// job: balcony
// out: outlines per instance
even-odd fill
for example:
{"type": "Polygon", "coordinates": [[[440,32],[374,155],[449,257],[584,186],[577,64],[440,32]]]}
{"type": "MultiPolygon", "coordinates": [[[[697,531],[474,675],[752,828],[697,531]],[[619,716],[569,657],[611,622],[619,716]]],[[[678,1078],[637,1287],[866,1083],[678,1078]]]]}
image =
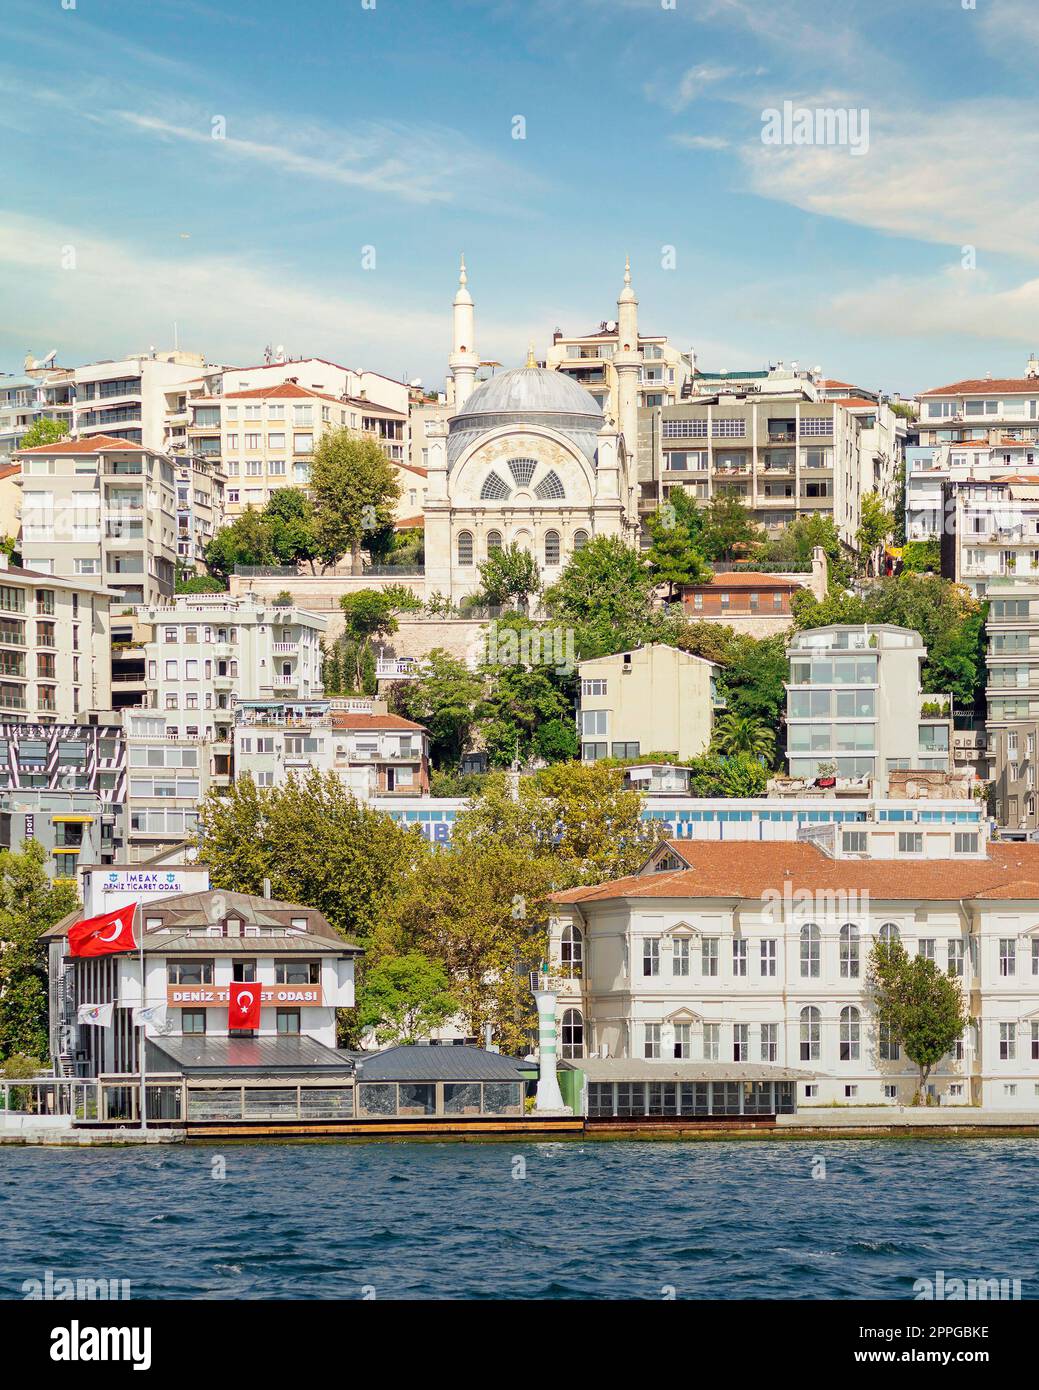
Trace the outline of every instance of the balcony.
{"type": "Polygon", "coordinates": [[[272,645],[273,652],[277,655],[294,655],[298,653],[300,644],[296,642],[275,641],[272,645]]]}
{"type": "Polygon", "coordinates": [[[401,679],[415,679],[422,675],[426,668],[426,663],[421,663],[412,658],[379,658],[376,662],[376,679],[396,680],[401,679]]]}

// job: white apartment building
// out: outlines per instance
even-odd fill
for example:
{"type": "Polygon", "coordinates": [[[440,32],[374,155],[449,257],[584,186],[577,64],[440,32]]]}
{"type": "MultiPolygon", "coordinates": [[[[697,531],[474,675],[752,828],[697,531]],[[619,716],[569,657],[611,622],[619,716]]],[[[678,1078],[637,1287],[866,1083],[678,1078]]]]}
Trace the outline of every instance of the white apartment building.
{"type": "Polygon", "coordinates": [[[72,434],[80,439],[101,434],[139,445],[155,453],[165,451],[171,432],[167,424],[170,405],[166,395],[198,377],[204,365],[203,355],[173,350],[133,355],[117,361],[102,361],[74,368],[72,372],[73,396],[72,434]]]}
{"type": "Polygon", "coordinates": [[[1004,440],[994,445],[984,439],[952,444],[913,445],[906,448],[906,541],[923,541],[940,538],[952,532],[954,523],[949,500],[960,488],[975,483],[1022,482],[1039,471],[1039,444],[1029,440],[1004,440]]]}
{"type": "MultiPolygon", "coordinates": [[[[911,1104],[919,1074],[872,1009],[866,980],[873,941],[899,940],[910,955],[925,955],[960,983],[972,1019],[961,1038],[930,1076],[928,1090],[938,1103],[1023,1111],[1039,1107],[1039,845],[1001,844],[930,860],[913,847],[885,859],[848,858],[838,841],[828,854],[818,844],[740,844],[669,842],[658,846],[638,875],[555,894],[550,929],[550,982],[557,994],[557,1022],[563,1058],[626,1059],[640,1089],[635,1094],[627,1081],[595,1079],[610,1066],[589,1064],[588,1114],[700,1114],[698,1092],[673,1080],[684,1061],[699,1063],[698,1076],[716,1076],[713,1113],[753,1113],[760,1099],[741,1079],[796,1078],[798,1106],[911,1104]]],[[[616,1075],[626,1076],[624,1060],[616,1061],[616,1075]]]]}
{"type": "MultiPolygon", "coordinates": [[[[136,612],[137,623],[146,628],[135,637],[143,656],[143,689],[139,706],[166,715],[167,734],[214,740],[214,754],[230,756],[235,703],[242,698],[309,698],[322,694],[320,642],[327,620],[291,605],[219,594],[180,595],[168,604],[141,605],[136,612]]],[[[229,775],[228,763],[215,768],[223,778],[229,775]]]]}
{"type": "Polygon", "coordinates": [[[176,478],[177,565],[180,571],[205,573],[204,555],[206,547],[222,524],[226,478],[219,466],[191,455],[174,457],[176,478]]]}
{"type": "Polygon", "coordinates": [[[173,592],[175,578],[176,514],[173,462],[165,455],[119,438],[100,435],[67,440],[17,452],[14,459],[22,468],[17,481],[22,491],[21,555],[29,569],[71,579],[90,577],[122,593],[128,603],[149,602],[173,592]]]}
{"type": "MultiPolygon", "coordinates": [[[[569,337],[556,330],[545,360],[546,367],[560,371],[592,393],[603,412],[618,418],[620,413],[619,378],[613,363],[618,344],[618,319],[600,322],[597,329],[586,335],[569,337]]],[[[665,336],[640,333],[638,339],[637,405],[648,408],[678,403],[693,372],[692,354],[675,348],[665,336]]]]}
{"type": "Polygon", "coordinates": [[[582,761],[588,763],[607,758],[638,758],[654,752],[669,753],[682,760],[704,754],[710,743],[717,693],[718,665],[665,644],[653,644],[630,651],[579,662],[580,690],[578,728],[582,761]]]}
{"type": "Polygon", "coordinates": [[[1027,363],[1025,376],[1021,378],[985,378],[967,379],[924,392],[920,396],[919,442],[921,446],[957,444],[979,439],[996,446],[1006,441],[1034,441],[1039,439],[1039,360],[1033,354],[1027,363]]]}
{"type": "Polygon", "coordinates": [[[258,787],[283,786],[291,776],[303,776],[312,768],[322,773],[333,772],[358,799],[385,798],[387,806],[397,799],[428,795],[429,780],[428,734],[424,726],[387,712],[386,701],[367,697],[340,697],[321,700],[240,700],[235,706],[234,747],[234,778],[249,776],[258,787]]]}
{"type": "Polygon", "coordinates": [[[166,713],[126,709],[123,713],[127,769],[125,819],[126,846],[124,852],[126,863],[141,863],[195,836],[198,820],[198,804],[213,786],[230,786],[229,755],[215,753],[216,739],[204,734],[190,733],[179,712],[166,713]]]}
{"type": "Polygon", "coordinates": [[[867,778],[876,793],[886,791],[890,772],[913,768],[937,772],[949,772],[952,723],[952,702],[950,694],[922,694],[919,675],[927,653],[918,631],[882,624],[865,626],[835,625],[802,631],[793,636],[788,646],[790,669],[787,687],[787,755],[790,777],[867,778]]]}
{"type": "Polygon", "coordinates": [[[41,418],[53,419],[71,431],[73,408],[73,387],[71,370],[53,365],[54,353],[39,362],[35,361],[31,353],[26,355],[24,371],[18,375],[0,374],[0,465],[7,463],[29,429],[41,418]]]}
{"type": "Polygon", "coordinates": [[[90,711],[111,708],[110,604],[116,594],[95,581],[59,579],[49,574],[10,566],[6,556],[0,556],[0,719],[5,723],[72,723],[90,711]]]}

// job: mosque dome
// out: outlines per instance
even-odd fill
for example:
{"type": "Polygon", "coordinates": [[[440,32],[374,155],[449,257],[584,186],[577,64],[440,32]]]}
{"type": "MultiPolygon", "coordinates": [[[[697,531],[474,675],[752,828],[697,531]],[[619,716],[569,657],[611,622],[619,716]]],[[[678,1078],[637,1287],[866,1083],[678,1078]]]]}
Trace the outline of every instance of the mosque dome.
{"type": "Polygon", "coordinates": [[[594,465],[598,431],[602,427],[603,413],[595,397],[561,371],[528,366],[500,372],[479,385],[470,395],[461,409],[449,422],[448,463],[449,469],[466,449],[482,435],[500,426],[529,424],[546,426],[568,437],[594,465]]]}

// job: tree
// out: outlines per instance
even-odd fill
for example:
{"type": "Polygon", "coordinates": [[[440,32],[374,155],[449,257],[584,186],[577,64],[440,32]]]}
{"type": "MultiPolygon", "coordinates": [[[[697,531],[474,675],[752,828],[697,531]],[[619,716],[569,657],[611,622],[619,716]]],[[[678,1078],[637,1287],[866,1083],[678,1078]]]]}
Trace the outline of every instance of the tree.
{"type": "Polygon", "coordinates": [[[902,549],[901,559],[902,573],[925,573],[940,574],[941,565],[940,542],[938,539],[906,542],[902,549]]]}
{"type": "Polygon", "coordinates": [[[176,594],[190,594],[226,592],[225,585],[215,577],[207,575],[196,574],[188,576],[177,577],[175,588],[176,594]]]}
{"type": "Polygon", "coordinates": [[[370,438],[357,438],[344,428],[327,432],[320,440],[314,453],[309,486],[315,513],[315,534],[318,556],[325,567],[333,565],[347,553],[351,554],[351,573],[362,574],[361,552],[366,536],[394,523],[394,505],[402,493],[392,465],[377,442],[370,438]]]}
{"type": "Polygon", "coordinates": [[[504,606],[512,600],[524,616],[528,615],[531,599],[541,591],[541,574],[536,560],[529,550],[514,543],[489,553],[479,566],[481,585],[476,601],[493,606],[504,606]]]}
{"type": "Polygon", "coordinates": [[[722,757],[713,752],[687,762],[691,772],[691,792],[695,796],[741,798],[764,796],[767,790],[768,772],[759,759],[743,753],[722,757]]]}
{"type": "Polygon", "coordinates": [[[41,416],[37,418],[21,438],[17,446],[18,451],[55,443],[68,437],[69,433],[69,428],[67,423],[41,416]]]}
{"type": "Polygon", "coordinates": [[[394,595],[376,589],[362,589],[343,595],[340,599],[340,607],[344,615],[346,635],[356,644],[355,655],[355,689],[361,688],[364,656],[370,648],[371,639],[377,637],[386,638],[398,631],[398,625],[396,617],[397,601],[394,595]]]}
{"type": "Polygon", "coordinates": [[[859,547],[864,569],[867,574],[877,573],[877,557],[880,548],[885,539],[891,535],[895,522],[894,515],[884,507],[883,500],[875,490],[863,495],[861,500],[860,523],[856,533],[856,540],[859,547]]]}
{"type": "Polygon", "coordinates": [[[776,739],[774,731],[756,719],[727,711],[715,724],[712,737],[712,745],[722,754],[744,754],[770,763],[774,751],[776,739]]]}
{"type": "Polygon", "coordinates": [[[789,669],[784,636],[779,635],[758,640],[739,635],[735,654],[723,671],[719,684],[729,712],[756,720],[771,729],[778,729],[785,714],[786,702],[786,684],[789,669]]]}
{"type": "Polygon", "coordinates": [[[215,574],[225,578],[232,573],[237,565],[268,566],[277,562],[272,528],[262,512],[248,505],[241,514],[228,524],[222,527],[205,547],[204,558],[207,567],[215,574]]]}
{"type": "Polygon", "coordinates": [[[706,559],[713,561],[732,561],[763,540],[764,536],[738,492],[730,488],[722,488],[713,495],[704,511],[701,547],[706,559]]]}
{"type": "Polygon", "coordinates": [[[469,670],[465,663],[452,657],[444,649],[436,648],[427,655],[422,673],[412,680],[396,682],[391,690],[390,703],[396,713],[424,725],[429,732],[431,761],[438,768],[455,768],[469,745],[477,720],[476,707],[482,695],[483,685],[481,678],[469,670]]]}
{"type": "Polygon", "coordinates": [[[258,789],[249,776],[236,781],[228,792],[210,792],[199,807],[199,858],[210,866],[212,887],[249,893],[262,893],[264,878],[269,879],[274,898],[311,906],[322,912],[340,935],[363,940],[368,937],[390,903],[428,851],[417,829],[403,829],[387,816],[369,809],[348,792],[332,771],[323,776],[313,768],[302,778],[292,777],[282,786],[258,789]]]}
{"type": "Polygon", "coordinates": [[[273,491],[263,511],[263,517],[270,529],[272,549],[280,565],[294,565],[307,562],[314,573],[319,552],[315,528],[315,517],[313,505],[306,492],[299,488],[285,487],[273,491]]]}
{"type": "MultiPolygon", "coordinates": [[[[490,686],[477,709],[490,764],[507,768],[517,759],[523,763],[536,753],[543,756],[546,750],[551,751],[552,743],[543,741],[540,734],[550,722],[566,720],[570,714],[570,703],[548,666],[498,665],[484,667],[490,686]]],[[[576,734],[574,743],[565,756],[572,756],[576,750],[576,734]]]]}
{"type": "Polygon", "coordinates": [[[645,640],[650,624],[650,603],[655,581],[638,551],[617,537],[599,536],[572,553],[556,583],[544,592],[543,605],[550,617],[575,628],[578,649],[582,658],[612,653],[645,640]]]}
{"type": "Polygon", "coordinates": [[[910,958],[900,942],[883,942],[878,940],[871,951],[868,975],[877,1022],[890,1028],[893,1041],[898,1043],[918,1069],[918,1100],[923,1103],[926,1084],[932,1069],[959,1041],[970,1018],[960,987],[954,979],[940,971],[933,960],[919,955],[910,958]]]}
{"type": "Polygon", "coordinates": [[[760,560],[775,566],[786,567],[792,571],[805,569],[810,566],[815,548],[820,546],[826,555],[828,586],[842,591],[851,582],[851,568],[846,551],[832,516],[819,512],[800,515],[782,529],[779,535],[767,541],[760,554],[760,560]]]}
{"type": "Polygon", "coordinates": [[[649,517],[647,524],[652,540],[646,559],[655,581],[669,585],[669,598],[674,599],[681,585],[711,582],[714,572],[703,556],[700,547],[704,519],[694,499],[690,498],[682,488],[672,488],[667,502],[649,517]]]}
{"type": "Polygon", "coordinates": [[[413,951],[399,956],[386,956],[365,972],[359,991],[358,1005],[360,1026],[365,1032],[373,1031],[380,1044],[407,1045],[427,1040],[433,1030],[441,1026],[456,1012],[458,1006],[443,965],[413,951]]]}
{"type": "Polygon", "coordinates": [[[47,958],[40,934],[78,906],[75,882],[65,879],[51,881],[46,871],[46,852],[37,840],[25,840],[19,851],[7,850],[0,852],[0,1060],[19,1054],[43,1061],[49,1054],[48,1025],[47,958]]]}

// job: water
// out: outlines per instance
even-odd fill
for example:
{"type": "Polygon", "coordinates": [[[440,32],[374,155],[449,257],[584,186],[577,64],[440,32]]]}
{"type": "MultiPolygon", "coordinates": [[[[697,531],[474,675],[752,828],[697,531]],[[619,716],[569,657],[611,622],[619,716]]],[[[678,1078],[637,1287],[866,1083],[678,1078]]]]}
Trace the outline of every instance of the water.
{"type": "Polygon", "coordinates": [[[911,1298],[913,1281],[944,1269],[946,1276],[1020,1278],[1023,1299],[1039,1296],[1039,1144],[1026,1140],[796,1142],[598,1142],[502,1144],[397,1143],[256,1145],[105,1150],[0,1149],[0,1298],[20,1298],[22,1279],[53,1276],[128,1279],[133,1298],[362,1298],[367,1287],[379,1298],[662,1298],[670,1285],[678,1298],[911,1298]],[[213,1178],[214,1159],[226,1160],[226,1178],[213,1178]]]}

